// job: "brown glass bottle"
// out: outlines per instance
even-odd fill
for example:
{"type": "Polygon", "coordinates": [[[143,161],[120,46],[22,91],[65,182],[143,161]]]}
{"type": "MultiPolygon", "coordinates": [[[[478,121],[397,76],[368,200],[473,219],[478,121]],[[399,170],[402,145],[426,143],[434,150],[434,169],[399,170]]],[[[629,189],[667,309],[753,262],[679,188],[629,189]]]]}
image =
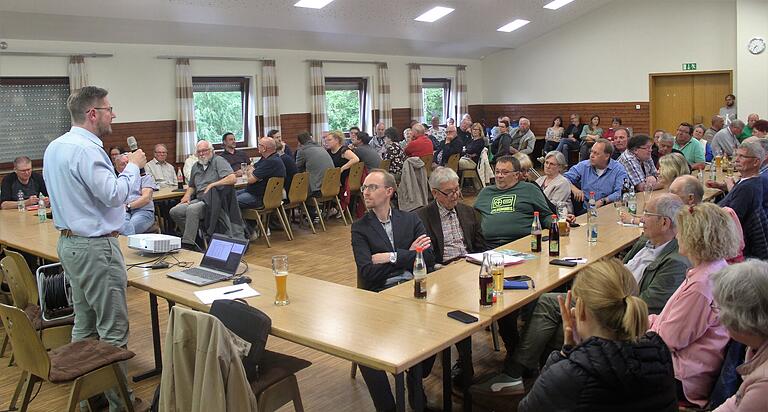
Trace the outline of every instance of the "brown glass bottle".
{"type": "Polygon", "coordinates": [[[559,231],[557,215],[552,215],[552,219],[549,232],[549,255],[555,257],[559,256],[560,252],[560,233],[559,231]]]}

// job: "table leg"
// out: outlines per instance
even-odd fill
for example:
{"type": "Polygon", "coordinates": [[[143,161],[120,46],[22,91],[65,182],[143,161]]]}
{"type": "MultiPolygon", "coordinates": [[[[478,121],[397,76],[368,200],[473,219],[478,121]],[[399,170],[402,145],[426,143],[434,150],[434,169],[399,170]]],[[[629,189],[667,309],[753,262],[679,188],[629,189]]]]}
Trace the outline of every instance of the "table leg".
{"type": "Polygon", "coordinates": [[[413,407],[416,412],[423,412],[425,408],[425,400],[423,384],[423,369],[421,363],[417,363],[417,364],[410,368],[408,372],[411,377],[411,379],[414,383],[412,388],[407,389],[415,391],[412,395],[413,401],[414,402],[413,407]]]}
{"type": "Polygon", "coordinates": [[[462,377],[461,377],[463,384],[463,403],[462,407],[464,412],[472,412],[472,396],[470,390],[469,391],[472,381],[472,375],[470,374],[471,368],[463,365],[462,370],[462,377]]]}
{"type": "Polygon", "coordinates": [[[451,350],[450,346],[442,351],[442,360],[441,360],[443,371],[443,411],[448,412],[452,411],[452,391],[451,368],[451,350]]]}
{"type": "Polygon", "coordinates": [[[160,337],[159,322],[157,297],[155,294],[149,293],[150,306],[151,326],[155,367],[148,371],[135,376],[132,378],[133,382],[137,382],[159,375],[162,371],[162,357],[160,337]]]}
{"type": "Polygon", "coordinates": [[[395,375],[395,392],[396,410],[399,412],[405,412],[406,409],[405,404],[406,403],[405,398],[404,375],[404,371],[395,375]]]}

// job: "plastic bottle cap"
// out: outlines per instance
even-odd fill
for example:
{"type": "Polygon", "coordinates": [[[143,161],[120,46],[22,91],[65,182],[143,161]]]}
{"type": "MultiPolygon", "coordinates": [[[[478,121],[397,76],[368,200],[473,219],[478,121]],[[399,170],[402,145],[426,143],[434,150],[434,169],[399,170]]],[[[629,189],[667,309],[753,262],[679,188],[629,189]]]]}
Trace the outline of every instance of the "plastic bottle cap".
{"type": "Polygon", "coordinates": [[[420,246],[417,246],[416,249],[417,252],[423,252],[424,248],[420,246]]]}
{"type": "Polygon", "coordinates": [[[554,214],[553,213],[552,218],[556,219],[558,217],[556,216],[558,215],[554,214]]]}
{"type": "Polygon", "coordinates": [[[594,190],[593,192],[592,190],[590,193],[591,196],[594,196],[595,194],[594,190]]]}
{"type": "Polygon", "coordinates": [[[534,214],[534,216],[539,216],[539,212],[537,211],[535,211],[534,214]]]}

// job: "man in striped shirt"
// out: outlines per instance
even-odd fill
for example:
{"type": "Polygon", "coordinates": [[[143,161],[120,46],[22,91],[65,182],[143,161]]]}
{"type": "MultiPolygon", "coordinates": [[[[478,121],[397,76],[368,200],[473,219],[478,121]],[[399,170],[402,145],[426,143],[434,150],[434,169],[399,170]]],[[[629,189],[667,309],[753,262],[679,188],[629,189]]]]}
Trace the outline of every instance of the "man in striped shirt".
{"type": "Polygon", "coordinates": [[[655,189],[658,183],[657,177],[658,172],[651,158],[652,148],[652,142],[649,136],[643,135],[635,135],[629,141],[627,149],[618,159],[618,162],[622,164],[626,170],[628,178],[630,182],[638,192],[644,191],[649,184],[655,189]]]}

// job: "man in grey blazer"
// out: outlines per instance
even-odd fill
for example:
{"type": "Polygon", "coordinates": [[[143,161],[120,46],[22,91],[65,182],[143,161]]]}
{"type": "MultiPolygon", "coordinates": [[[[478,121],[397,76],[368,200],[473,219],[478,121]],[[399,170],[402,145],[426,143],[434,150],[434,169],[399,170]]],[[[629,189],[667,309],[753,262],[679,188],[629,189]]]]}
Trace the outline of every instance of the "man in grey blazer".
{"type": "MultiPolygon", "coordinates": [[[[666,193],[657,195],[648,202],[643,213],[644,233],[634,245],[624,259],[624,264],[633,274],[639,285],[639,296],[647,303],[649,314],[659,314],[669,298],[683,281],[690,262],[678,253],[678,244],[675,238],[677,230],[674,221],[678,212],[684,205],[681,199],[673,194],[666,193]]],[[[560,311],[557,296],[563,294],[553,293],[546,293],[539,298],[521,333],[519,343],[511,354],[507,354],[502,373],[481,384],[473,386],[473,391],[493,395],[519,391],[523,388],[522,377],[524,372],[537,370],[540,359],[545,350],[558,349],[562,346],[563,336],[560,311]]]]}

